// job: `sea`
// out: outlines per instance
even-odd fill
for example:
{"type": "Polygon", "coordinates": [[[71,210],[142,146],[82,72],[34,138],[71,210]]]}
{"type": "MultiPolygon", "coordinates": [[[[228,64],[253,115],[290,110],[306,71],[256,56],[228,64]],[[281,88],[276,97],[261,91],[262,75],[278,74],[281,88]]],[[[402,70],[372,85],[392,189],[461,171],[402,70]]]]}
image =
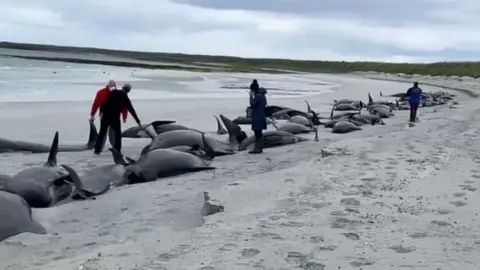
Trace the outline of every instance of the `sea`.
{"type": "Polygon", "coordinates": [[[56,53],[0,49],[0,102],[43,102],[84,101],[91,100],[97,90],[103,87],[109,79],[115,79],[119,87],[125,83],[129,83],[134,87],[130,95],[133,100],[232,98],[244,98],[252,79],[258,79],[261,85],[267,89],[269,98],[295,98],[332,92],[339,85],[331,82],[319,81],[318,77],[310,74],[259,74],[216,72],[212,73],[172,70],[155,70],[86,64],[82,64],[37,60],[30,60],[12,57],[12,55],[22,55],[50,57],[89,58],[123,61],[136,61],[127,59],[115,58],[107,56],[89,56],[77,54],[56,53]]]}

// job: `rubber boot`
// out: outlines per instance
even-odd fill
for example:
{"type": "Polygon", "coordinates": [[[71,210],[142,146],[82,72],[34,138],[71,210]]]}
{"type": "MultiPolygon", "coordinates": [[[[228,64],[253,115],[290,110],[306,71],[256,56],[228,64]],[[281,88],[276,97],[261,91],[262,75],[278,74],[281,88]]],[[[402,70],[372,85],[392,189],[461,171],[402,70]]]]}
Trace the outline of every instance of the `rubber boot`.
{"type": "Polygon", "coordinates": [[[263,138],[256,138],[255,141],[255,145],[253,150],[249,151],[249,154],[259,154],[263,153],[263,138]]]}

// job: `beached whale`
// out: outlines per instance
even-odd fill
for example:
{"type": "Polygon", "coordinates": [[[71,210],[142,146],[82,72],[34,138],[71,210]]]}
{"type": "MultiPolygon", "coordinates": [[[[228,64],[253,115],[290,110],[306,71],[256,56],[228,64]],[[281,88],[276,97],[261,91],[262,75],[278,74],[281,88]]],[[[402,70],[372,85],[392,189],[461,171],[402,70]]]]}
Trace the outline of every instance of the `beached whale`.
{"type": "Polygon", "coordinates": [[[348,121],[340,120],[342,121],[339,121],[333,126],[332,133],[336,133],[341,134],[348,133],[354,131],[361,130],[361,128],[360,128],[353,123],[348,121]]]}
{"type": "Polygon", "coordinates": [[[311,122],[310,118],[308,118],[302,115],[294,115],[288,119],[288,122],[295,123],[303,125],[307,127],[311,127],[312,126],[312,122],[311,122]]]}
{"type": "MultiPolygon", "coordinates": [[[[171,149],[156,149],[143,155],[137,160],[127,157],[125,157],[129,163],[124,176],[128,184],[134,184],[154,181],[160,178],[164,178],[194,172],[209,170],[213,170],[216,168],[211,166],[211,160],[201,158],[191,154],[171,149]]],[[[116,151],[114,148],[112,151],[116,151]]]]}
{"type": "Polygon", "coordinates": [[[206,152],[202,150],[200,145],[188,146],[184,145],[181,145],[177,146],[171,147],[165,149],[169,149],[187,153],[189,153],[198,157],[209,159],[213,159],[214,157],[214,155],[210,155],[206,153],[206,152]]]}
{"type": "Polygon", "coordinates": [[[398,102],[397,100],[394,104],[394,102],[384,101],[374,101],[369,92],[368,95],[368,100],[369,98],[368,106],[373,106],[373,105],[377,106],[381,106],[385,107],[385,109],[393,110],[397,109],[399,103],[398,102]]]}
{"type": "Polygon", "coordinates": [[[283,131],[288,132],[292,134],[302,134],[307,133],[314,132],[314,129],[308,127],[302,124],[295,123],[291,122],[287,122],[285,123],[279,127],[275,124],[272,125],[279,131],[283,131]]]}
{"type": "Polygon", "coordinates": [[[23,170],[9,178],[6,183],[5,190],[20,196],[32,207],[39,208],[49,207],[69,197],[72,191],[72,185],[68,183],[69,175],[61,171],[59,167],[57,167],[57,157],[59,136],[56,131],[48,157],[47,162],[42,166],[28,168],[23,170]]]}
{"type": "MultiPolygon", "coordinates": [[[[18,141],[0,138],[0,153],[20,152],[43,153],[48,153],[51,147],[47,145],[42,144],[23,141],[18,141]]],[[[93,122],[94,121],[89,121],[89,125],[90,129],[89,136],[87,144],[81,145],[58,145],[58,152],[77,152],[92,149],[94,148],[98,135],[97,130],[93,122]]]]}
{"type": "MultiPolygon", "coordinates": [[[[251,125],[252,123],[252,118],[251,118],[244,116],[239,116],[233,120],[231,121],[238,125],[251,125]]],[[[271,124],[275,121],[271,121],[273,120],[267,118],[267,124],[271,124]]]]}
{"type": "Polygon", "coordinates": [[[311,114],[310,114],[307,112],[305,112],[290,108],[286,108],[286,109],[278,111],[274,113],[273,112],[272,118],[275,119],[282,120],[286,120],[294,116],[298,116],[296,115],[302,116],[306,118],[311,118],[311,114]]]}
{"type": "MultiPolygon", "coordinates": [[[[229,143],[232,147],[236,146],[239,151],[242,151],[250,149],[254,147],[255,140],[255,136],[249,136],[247,137],[245,133],[240,127],[224,116],[220,114],[220,117],[229,133],[229,143]]],[[[296,136],[294,134],[284,131],[280,131],[267,131],[263,132],[263,147],[267,148],[291,144],[306,141],[308,141],[308,139],[296,136]]],[[[318,133],[316,127],[315,129],[316,133],[315,140],[318,140],[318,133]]]]}
{"type": "Polygon", "coordinates": [[[82,200],[95,197],[96,196],[101,195],[109,191],[112,186],[120,186],[126,184],[124,180],[125,168],[127,164],[121,155],[119,155],[117,151],[113,151],[110,149],[114,160],[114,164],[99,166],[87,171],[83,175],[79,176],[73,168],[64,164],[60,165],[66,170],[70,177],[71,178],[66,181],[71,183],[74,187],[70,197],[75,200],[82,200]]]}
{"type": "MultiPolygon", "coordinates": [[[[291,133],[283,131],[264,131],[263,134],[263,148],[268,148],[287,145],[301,142],[310,141],[307,139],[302,137],[296,136],[291,133]]],[[[255,141],[255,136],[248,136],[245,140],[241,141],[238,147],[239,151],[250,150],[254,149],[255,141]]],[[[319,135],[316,135],[316,139],[317,137],[319,135]]]]}
{"type": "Polygon", "coordinates": [[[173,130],[156,135],[152,139],[151,143],[142,150],[141,155],[143,155],[150,151],[158,149],[164,149],[181,146],[187,146],[195,149],[199,148],[201,150],[205,152],[212,153],[213,156],[217,156],[230,155],[235,153],[236,149],[229,145],[228,143],[220,141],[201,132],[194,130],[173,130]],[[205,139],[208,143],[203,143],[205,139]]]}
{"type": "Polygon", "coordinates": [[[147,127],[152,126],[156,134],[160,134],[166,132],[174,130],[189,130],[191,129],[182,125],[175,124],[176,121],[165,120],[166,121],[154,121],[148,124],[142,124],[142,126],[134,126],[127,129],[122,132],[122,137],[127,138],[150,138],[149,134],[145,130],[147,127]]]}
{"type": "Polygon", "coordinates": [[[334,100],[334,105],[345,104],[350,104],[356,102],[356,100],[348,99],[343,99],[339,100],[334,100]]]}
{"type": "Polygon", "coordinates": [[[13,236],[27,232],[37,234],[46,234],[47,232],[43,226],[32,219],[32,210],[26,201],[18,195],[2,191],[0,191],[0,230],[0,242],[1,242],[13,236]]]}

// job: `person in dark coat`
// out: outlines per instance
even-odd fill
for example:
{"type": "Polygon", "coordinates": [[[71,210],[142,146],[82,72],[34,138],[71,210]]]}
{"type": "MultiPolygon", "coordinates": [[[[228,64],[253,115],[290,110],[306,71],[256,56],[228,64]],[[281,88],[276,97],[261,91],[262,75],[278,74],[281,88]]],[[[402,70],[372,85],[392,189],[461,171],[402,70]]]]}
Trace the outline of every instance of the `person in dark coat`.
{"type": "Polygon", "coordinates": [[[257,80],[253,80],[252,84],[250,86],[250,105],[252,112],[252,129],[255,135],[255,146],[253,150],[248,153],[255,154],[263,153],[263,130],[267,129],[267,121],[265,111],[266,105],[267,107],[266,91],[264,88],[260,88],[257,80]]]}
{"type": "Polygon", "coordinates": [[[115,139],[113,147],[119,152],[121,152],[122,142],[121,126],[120,117],[124,108],[128,108],[127,109],[133,117],[139,126],[141,126],[141,123],[132,104],[130,98],[129,100],[128,94],[132,88],[130,84],[125,84],[122,88],[122,90],[113,90],[110,92],[101,106],[102,115],[101,118],[101,124],[100,129],[95,146],[94,151],[95,154],[99,155],[101,151],[104,144],[106,134],[109,127],[113,130],[115,139]]]}
{"type": "Polygon", "coordinates": [[[409,97],[410,111],[410,122],[413,123],[416,121],[417,117],[417,112],[420,102],[421,102],[422,90],[418,85],[418,82],[414,82],[412,87],[407,90],[406,96],[409,97]]]}

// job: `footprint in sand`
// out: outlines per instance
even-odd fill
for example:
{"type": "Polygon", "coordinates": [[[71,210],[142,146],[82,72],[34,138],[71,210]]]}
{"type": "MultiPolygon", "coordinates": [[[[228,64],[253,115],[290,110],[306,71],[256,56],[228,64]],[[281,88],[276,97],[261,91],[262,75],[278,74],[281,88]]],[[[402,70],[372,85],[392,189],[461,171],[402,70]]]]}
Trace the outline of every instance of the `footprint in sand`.
{"type": "Polygon", "coordinates": [[[355,227],[361,224],[363,224],[363,222],[358,220],[352,220],[342,217],[338,218],[336,218],[331,224],[331,226],[332,228],[343,229],[350,227],[350,228],[355,227]]]}
{"type": "Polygon", "coordinates": [[[324,237],[320,236],[311,236],[309,239],[310,242],[313,243],[317,243],[324,242],[324,237]]]}
{"type": "Polygon", "coordinates": [[[414,247],[405,247],[401,245],[395,245],[391,247],[388,248],[392,250],[394,250],[396,253],[403,254],[409,253],[416,250],[415,249],[414,247]]]}
{"type": "Polygon", "coordinates": [[[220,247],[219,250],[220,251],[231,251],[238,248],[239,247],[235,244],[229,244],[231,243],[227,244],[226,244],[220,247]]]}
{"type": "Polygon", "coordinates": [[[260,250],[255,248],[246,248],[248,249],[244,249],[241,251],[242,257],[246,258],[250,258],[255,256],[259,254],[260,252],[260,250]]]}
{"type": "Polygon", "coordinates": [[[463,197],[467,194],[464,192],[457,192],[452,194],[454,195],[452,196],[457,197],[463,197]]]}
{"type": "Polygon", "coordinates": [[[328,245],[324,246],[320,246],[316,249],[319,251],[333,251],[337,249],[337,246],[331,245],[328,245]]]}
{"type": "Polygon", "coordinates": [[[400,163],[398,161],[394,160],[393,161],[389,161],[388,164],[391,165],[397,165],[400,163]]]}
{"type": "Polygon", "coordinates": [[[339,201],[344,205],[351,206],[356,206],[360,205],[360,201],[354,198],[344,198],[339,201]]]}
{"type": "Polygon", "coordinates": [[[358,210],[349,208],[346,208],[345,211],[346,212],[350,214],[360,214],[360,212],[358,210]]]}
{"type": "Polygon", "coordinates": [[[416,233],[412,233],[408,234],[410,237],[415,239],[424,238],[428,236],[429,235],[425,232],[414,232],[416,233]]]}
{"type": "Polygon", "coordinates": [[[440,215],[444,215],[449,214],[453,211],[451,211],[447,209],[440,208],[436,210],[436,213],[440,215]]]}
{"type": "Polygon", "coordinates": [[[347,239],[354,240],[359,240],[360,238],[361,237],[357,234],[353,233],[344,233],[341,235],[344,235],[347,239]]]}
{"type": "Polygon", "coordinates": [[[411,151],[415,150],[415,147],[413,145],[409,144],[407,144],[405,148],[410,151],[411,151]]]}
{"type": "Polygon", "coordinates": [[[348,214],[348,212],[344,211],[332,211],[330,214],[330,215],[335,216],[347,216],[348,214]]]}
{"type": "Polygon", "coordinates": [[[391,172],[387,171],[386,174],[393,177],[395,177],[399,174],[396,172],[391,172]]]}
{"type": "Polygon", "coordinates": [[[364,162],[359,162],[356,164],[362,167],[367,167],[371,166],[371,163],[366,161],[362,161],[364,162]]]}
{"type": "Polygon", "coordinates": [[[280,223],[280,226],[291,227],[295,227],[299,228],[307,226],[306,225],[305,223],[292,221],[287,221],[289,222],[284,222],[280,223]]]}
{"type": "Polygon", "coordinates": [[[342,194],[345,196],[352,196],[359,195],[361,192],[358,190],[349,190],[345,191],[342,191],[342,194]]]}
{"type": "Polygon", "coordinates": [[[455,205],[457,207],[462,207],[468,205],[468,203],[464,201],[452,201],[454,202],[450,202],[450,204],[455,205]]]}
{"type": "Polygon", "coordinates": [[[307,262],[310,258],[309,258],[310,256],[303,254],[299,252],[288,252],[287,254],[286,261],[290,263],[301,264],[303,264],[307,262]]]}
{"type": "Polygon", "coordinates": [[[366,182],[373,182],[380,181],[380,178],[376,177],[364,177],[366,178],[362,178],[359,180],[366,182]]]}
{"type": "MultiPolygon", "coordinates": [[[[476,188],[475,188],[469,185],[460,185],[458,186],[462,188],[462,190],[466,190],[472,192],[476,191],[478,189],[476,188]]],[[[465,182],[467,182],[466,180],[465,182]]]]}
{"type": "Polygon", "coordinates": [[[320,263],[314,262],[308,262],[302,265],[301,266],[302,269],[311,270],[323,270],[327,267],[325,265],[320,263]]]}
{"type": "Polygon", "coordinates": [[[357,268],[360,267],[369,265],[373,265],[373,261],[368,260],[368,259],[363,258],[359,258],[355,260],[351,262],[350,261],[350,265],[357,268]]]}
{"type": "Polygon", "coordinates": [[[173,254],[167,253],[163,253],[158,256],[158,259],[162,261],[167,262],[175,258],[176,256],[173,254]]]}
{"type": "Polygon", "coordinates": [[[276,240],[284,240],[284,238],[277,234],[271,233],[265,233],[261,232],[263,233],[257,233],[252,235],[252,238],[256,239],[257,238],[270,238],[276,240]]]}
{"type": "Polygon", "coordinates": [[[429,223],[434,224],[442,227],[451,226],[451,224],[449,222],[443,221],[434,220],[429,223]]]}

